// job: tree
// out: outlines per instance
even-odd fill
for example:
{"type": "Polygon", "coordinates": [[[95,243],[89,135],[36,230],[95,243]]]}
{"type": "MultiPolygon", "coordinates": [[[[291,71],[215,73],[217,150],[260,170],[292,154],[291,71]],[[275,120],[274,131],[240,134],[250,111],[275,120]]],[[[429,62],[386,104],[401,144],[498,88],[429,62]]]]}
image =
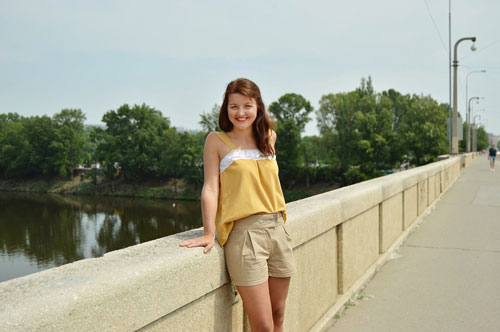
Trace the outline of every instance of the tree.
{"type": "Polygon", "coordinates": [[[446,120],[448,112],[448,108],[447,104],[440,104],[429,96],[423,96],[413,95],[411,98],[410,107],[407,112],[403,115],[402,119],[400,136],[403,141],[409,156],[410,162],[421,165],[434,161],[438,155],[446,153],[448,147],[446,129],[446,120]]]}
{"type": "Polygon", "coordinates": [[[329,149],[333,152],[330,156],[330,163],[338,163],[342,174],[348,171],[351,165],[357,165],[359,161],[355,150],[359,147],[360,134],[356,126],[355,107],[359,101],[359,95],[355,92],[348,93],[329,94],[322,96],[319,102],[320,106],[316,114],[317,118],[318,127],[322,136],[326,138],[329,149]]]}
{"type": "MultiPolygon", "coordinates": [[[[357,158],[359,160],[360,170],[369,177],[377,175],[382,171],[393,167],[391,160],[390,142],[393,141],[394,133],[392,129],[393,119],[391,112],[392,103],[390,99],[380,94],[373,94],[373,90],[367,88],[365,92],[361,89],[356,90],[359,96],[358,103],[355,107],[356,111],[355,116],[355,125],[359,133],[359,140],[356,152],[359,154],[357,158]]],[[[371,80],[368,80],[367,86],[371,87],[371,80]]]]}
{"type": "Polygon", "coordinates": [[[157,146],[160,152],[159,172],[163,176],[174,178],[175,191],[177,192],[177,179],[183,178],[190,183],[198,185],[203,182],[203,147],[200,143],[199,135],[206,136],[202,133],[193,135],[186,132],[178,133],[174,127],[164,131],[159,141],[157,146]]]}
{"type": "Polygon", "coordinates": [[[126,103],[115,111],[113,110],[107,112],[103,117],[102,121],[106,124],[106,128],[103,133],[102,142],[97,148],[97,152],[99,159],[104,160],[106,165],[106,175],[112,178],[115,173],[119,170],[126,179],[137,179],[159,168],[159,157],[158,150],[154,144],[167,128],[171,127],[169,119],[163,116],[161,112],[144,104],[130,107],[126,103]]]}
{"type": "Polygon", "coordinates": [[[280,97],[277,102],[273,102],[269,107],[269,112],[272,113],[278,122],[279,123],[284,122],[287,120],[291,120],[291,124],[296,128],[297,128],[299,132],[303,132],[307,123],[310,119],[309,114],[313,111],[313,107],[311,106],[310,102],[306,100],[303,96],[293,93],[289,93],[280,97]]]}
{"type": "Polygon", "coordinates": [[[325,145],[323,137],[319,136],[306,136],[302,138],[302,145],[301,143],[303,158],[305,165],[311,165],[326,164],[329,159],[329,151],[326,145],[325,145]]]}
{"type": "Polygon", "coordinates": [[[64,176],[72,176],[72,169],[79,164],[82,160],[86,143],[86,135],[84,129],[84,122],[86,118],[84,114],[78,109],[63,109],[62,111],[54,115],[53,117],[55,129],[55,139],[49,146],[53,153],[52,157],[50,159],[54,168],[58,170],[59,175],[64,176]]]}
{"type": "Polygon", "coordinates": [[[23,119],[22,118],[19,114],[15,113],[8,113],[6,114],[0,114],[0,130],[1,130],[3,125],[9,122],[19,122],[23,119]]]}
{"type": "Polygon", "coordinates": [[[401,139],[403,132],[401,125],[402,124],[404,115],[409,111],[411,100],[411,95],[402,95],[402,94],[393,89],[391,89],[382,92],[381,95],[390,99],[392,104],[391,106],[392,126],[393,135],[388,144],[390,148],[390,163],[394,165],[400,164],[405,161],[408,151],[402,139],[401,139]]]}
{"type": "Polygon", "coordinates": [[[206,132],[218,131],[222,131],[219,127],[219,118],[220,106],[216,104],[215,104],[210,112],[204,112],[200,115],[201,119],[200,119],[199,123],[202,127],[202,130],[206,132]]]}
{"type": "Polygon", "coordinates": [[[17,177],[30,176],[36,171],[30,162],[31,154],[31,146],[26,136],[25,129],[21,121],[7,121],[2,124],[0,132],[0,173],[7,177],[17,177]]]}
{"type": "Polygon", "coordinates": [[[476,129],[477,131],[476,135],[477,141],[477,151],[481,151],[488,148],[489,144],[489,138],[488,134],[485,130],[483,126],[481,126],[476,129]]]}
{"type": "Polygon", "coordinates": [[[32,175],[45,175],[50,176],[59,175],[59,170],[58,166],[53,164],[57,154],[57,150],[54,149],[53,144],[56,141],[57,137],[55,125],[53,119],[45,115],[40,117],[38,116],[23,119],[23,124],[25,131],[25,136],[29,144],[29,151],[30,157],[28,162],[25,167],[30,169],[29,174],[32,175]]]}
{"type": "Polygon", "coordinates": [[[274,116],[278,123],[277,124],[276,158],[280,169],[280,176],[281,180],[287,187],[291,187],[295,181],[298,170],[302,163],[302,154],[300,153],[301,135],[305,128],[305,126],[310,119],[309,115],[313,110],[311,103],[299,94],[289,93],[279,98],[277,102],[273,102],[269,107],[269,112],[274,116]]]}

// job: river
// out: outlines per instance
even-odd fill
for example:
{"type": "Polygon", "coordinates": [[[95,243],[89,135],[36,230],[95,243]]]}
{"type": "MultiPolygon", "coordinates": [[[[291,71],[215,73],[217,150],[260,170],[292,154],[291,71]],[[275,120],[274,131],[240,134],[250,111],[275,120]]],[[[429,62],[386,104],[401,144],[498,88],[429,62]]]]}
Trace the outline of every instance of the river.
{"type": "Polygon", "coordinates": [[[99,257],[108,252],[170,235],[202,226],[201,209],[200,202],[171,200],[165,200],[68,196],[46,194],[0,193],[0,282],[87,258],[99,257]]]}

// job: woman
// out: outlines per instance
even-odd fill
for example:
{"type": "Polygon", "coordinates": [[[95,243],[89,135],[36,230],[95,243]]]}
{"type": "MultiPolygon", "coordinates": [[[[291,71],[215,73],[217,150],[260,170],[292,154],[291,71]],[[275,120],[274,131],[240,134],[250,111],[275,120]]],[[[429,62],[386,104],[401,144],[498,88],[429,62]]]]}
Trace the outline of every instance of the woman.
{"type": "Polygon", "coordinates": [[[205,254],[213,247],[215,239],[214,225],[216,225],[218,242],[223,247],[229,274],[241,297],[253,331],[283,331],[284,312],[291,276],[295,270],[295,265],[289,237],[283,225],[286,219],[285,203],[279,180],[274,147],[276,140],[276,134],[272,129],[258,86],[253,81],[241,78],[228,83],[219,115],[219,125],[223,132],[212,132],[207,137],[204,150],[204,185],[202,191],[202,211],[204,230],[203,236],[183,242],[179,245],[189,248],[203,246],[205,254]]]}

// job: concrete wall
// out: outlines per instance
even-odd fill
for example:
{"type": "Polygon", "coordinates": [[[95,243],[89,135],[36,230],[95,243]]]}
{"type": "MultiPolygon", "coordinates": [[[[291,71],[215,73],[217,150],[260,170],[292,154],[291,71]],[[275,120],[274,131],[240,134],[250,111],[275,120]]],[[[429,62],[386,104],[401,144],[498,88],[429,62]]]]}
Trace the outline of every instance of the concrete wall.
{"type": "MultiPolygon", "coordinates": [[[[109,253],[100,258],[88,259],[12,280],[0,283],[0,331],[186,331],[250,331],[240,298],[231,285],[226,271],[223,250],[217,246],[204,255],[201,248],[178,248],[179,241],[202,234],[200,228],[109,253]]],[[[455,157],[421,167],[356,184],[287,204],[288,220],[286,227],[291,236],[298,272],[292,279],[287,303],[285,331],[319,331],[360,285],[367,281],[377,266],[383,263],[390,251],[411,229],[411,225],[452,183],[475,154],[466,157],[455,157]]]]}

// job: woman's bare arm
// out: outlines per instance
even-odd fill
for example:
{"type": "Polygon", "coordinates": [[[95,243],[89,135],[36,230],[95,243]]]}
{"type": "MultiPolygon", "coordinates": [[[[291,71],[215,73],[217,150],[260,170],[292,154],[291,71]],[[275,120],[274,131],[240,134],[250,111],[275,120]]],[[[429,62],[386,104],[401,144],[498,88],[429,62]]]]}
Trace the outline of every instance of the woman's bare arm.
{"type": "Polygon", "coordinates": [[[204,149],[204,183],[201,198],[202,214],[204,230],[202,237],[191,239],[180,243],[180,246],[189,247],[197,247],[201,246],[205,247],[204,253],[207,253],[213,246],[215,242],[215,219],[218,207],[219,185],[219,158],[218,149],[219,139],[213,131],[207,137],[204,149]]]}
{"type": "Polygon", "coordinates": [[[272,129],[271,136],[271,143],[273,148],[275,148],[275,144],[277,139],[277,135],[275,131],[273,130],[272,129]]]}

